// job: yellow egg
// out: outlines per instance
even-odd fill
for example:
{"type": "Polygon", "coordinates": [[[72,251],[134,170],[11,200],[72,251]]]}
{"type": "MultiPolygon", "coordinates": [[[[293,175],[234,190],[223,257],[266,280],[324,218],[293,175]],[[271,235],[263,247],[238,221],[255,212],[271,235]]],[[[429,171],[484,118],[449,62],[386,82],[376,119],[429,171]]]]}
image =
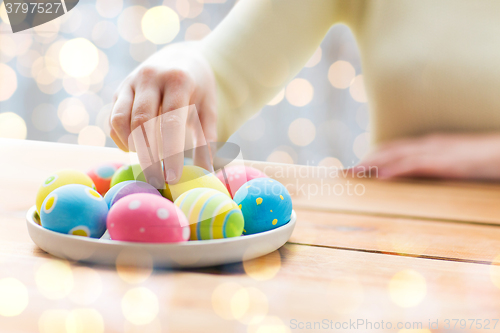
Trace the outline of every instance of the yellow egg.
{"type": "Polygon", "coordinates": [[[192,189],[199,188],[208,188],[216,190],[230,197],[230,195],[225,186],[216,176],[204,169],[197,166],[188,165],[183,167],[183,172],[178,183],[170,185],[166,183],[166,188],[161,191],[162,195],[173,202],[182,194],[192,189]]]}
{"type": "Polygon", "coordinates": [[[87,186],[95,189],[95,185],[89,176],[84,173],[80,171],[66,169],[68,170],[61,170],[53,174],[47,178],[39,189],[36,199],[36,205],[37,211],[39,214],[43,202],[48,195],[54,190],[62,186],[70,184],[79,184],[87,186]]]}
{"type": "Polygon", "coordinates": [[[189,222],[191,231],[190,240],[198,240],[217,239],[241,236],[244,228],[244,218],[240,209],[234,201],[227,195],[223,194],[217,190],[205,188],[197,188],[188,191],[179,196],[174,204],[179,207],[186,216],[189,222]]]}

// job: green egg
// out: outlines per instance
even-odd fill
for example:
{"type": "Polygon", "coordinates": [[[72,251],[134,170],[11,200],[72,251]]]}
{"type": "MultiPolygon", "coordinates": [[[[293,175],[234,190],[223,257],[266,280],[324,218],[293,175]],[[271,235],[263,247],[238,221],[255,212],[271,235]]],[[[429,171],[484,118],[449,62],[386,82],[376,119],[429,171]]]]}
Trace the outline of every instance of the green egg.
{"type": "Polygon", "coordinates": [[[111,180],[110,187],[112,187],[117,184],[125,181],[136,180],[146,182],[144,174],[139,164],[134,164],[132,165],[125,165],[119,168],[114,174],[111,180]]]}

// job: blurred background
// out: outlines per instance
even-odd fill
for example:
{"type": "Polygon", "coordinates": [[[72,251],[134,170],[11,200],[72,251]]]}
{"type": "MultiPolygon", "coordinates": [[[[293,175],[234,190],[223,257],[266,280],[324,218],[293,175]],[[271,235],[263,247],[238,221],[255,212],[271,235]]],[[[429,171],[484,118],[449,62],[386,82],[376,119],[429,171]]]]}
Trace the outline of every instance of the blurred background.
{"type": "MultiPolygon", "coordinates": [[[[4,3],[0,1],[0,137],[59,142],[74,144],[116,147],[109,136],[108,120],[113,93],[120,83],[135,67],[161,47],[176,42],[201,39],[217,26],[235,4],[234,0],[84,0],[64,16],[30,30],[13,34],[9,25],[4,3]],[[158,20],[147,19],[156,16],[165,16],[158,20]],[[159,10],[159,6],[165,6],[171,10],[159,10]]],[[[327,166],[350,166],[358,162],[368,149],[369,127],[368,112],[358,52],[353,36],[346,26],[337,25],[330,30],[323,42],[301,72],[260,112],[235,133],[230,140],[240,145],[245,159],[327,166]]]]}

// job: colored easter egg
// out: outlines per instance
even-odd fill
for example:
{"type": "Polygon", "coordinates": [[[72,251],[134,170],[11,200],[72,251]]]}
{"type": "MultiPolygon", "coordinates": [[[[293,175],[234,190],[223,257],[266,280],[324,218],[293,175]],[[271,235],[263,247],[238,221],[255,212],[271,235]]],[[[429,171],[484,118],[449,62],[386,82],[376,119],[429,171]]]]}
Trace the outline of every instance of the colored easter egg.
{"type": "Polygon", "coordinates": [[[111,239],[116,240],[134,242],[163,243],[182,242],[189,240],[190,235],[190,230],[187,218],[181,210],[170,201],[161,196],[148,193],[137,193],[126,196],[114,204],[109,212],[107,220],[107,226],[111,239]]]}
{"type": "Polygon", "coordinates": [[[84,185],[78,184],[71,184],[59,187],[50,193],[43,202],[41,209],[40,217],[42,226],[50,230],[66,234],[96,238],[100,238],[104,233],[106,229],[106,217],[108,212],[108,208],[103,198],[97,191],[84,185]]]}
{"type": "Polygon", "coordinates": [[[213,189],[205,188],[196,188],[188,191],[179,196],[174,204],[179,207],[184,213],[188,219],[191,231],[191,240],[201,240],[227,238],[232,237],[241,236],[244,226],[244,220],[241,211],[236,204],[225,194],[213,189]]]}
{"type": "Polygon", "coordinates": [[[290,195],[286,187],[277,181],[269,178],[256,178],[243,185],[236,193],[233,200],[238,204],[243,214],[245,221],[245,227],[244,234],[253,234],[270,230],[281,226],[289,222],[292,214],[292,203],[290,195]]]}
{"type": "Polygon", "coordinates": [[[229,197],[230,195],[223,183],[214,175],[208,171],[198,166],[184,166],[180,180],[175,184],[166,184],[164,189],[161,190],[162,195],[172,201],[174,201],[182,194],[192,189],[199,188],[210,188],[218,191],[228,196],[229,197]]]}
{"type": "Polygon", "coordinates": [[[81,184],[95,189],[95,185],[90,177],[81,171],[67,169],[65,170],[61,170],[51,175],[47,178],[39,189],[36,199],[36,207],[39,214],[43,202],[49,193],[58,188],[65,185],[72,184],[81,184]]]}
{"type": "Polygon", "coordinates": [[[108,190],[109,190],[110,186],[111,180],[114,174],[123,164],[119,163],[111,163],[102,165],[96,167],[87,172],[87,174],[92,180],[95,185],[96,189],[101,195],[105,195],[108,190]]]}
{"type": "Polygon", "coordinates": [[[269,178],[266,174],[255,168],[247,166],[231,166],[221,169],[217,174],[217,176],[222,183],[224,184],[233,198],[239,188],[248,181],[257,178],[269,178]]]}
{"type": "Polygon", "coordinates": [[[134,164],[132,165],[124,165],[117,170],[112,177],[110,184],[110,188],[121,182],[132,180],[137,180],[145,182],[146,180],[141,168],[139,164],[134,164]]]}
{"type": "Polygon", "coordinates": [[[110,209],[115,203],[119,200],[128,195],[139,193],[149,193],[154,195],[161,196],[158,190],[151,185],[145,182],[139,181],[132,181],[127,181],[121,182],[111,188],[104,197],[104,199],[110,209]]]}

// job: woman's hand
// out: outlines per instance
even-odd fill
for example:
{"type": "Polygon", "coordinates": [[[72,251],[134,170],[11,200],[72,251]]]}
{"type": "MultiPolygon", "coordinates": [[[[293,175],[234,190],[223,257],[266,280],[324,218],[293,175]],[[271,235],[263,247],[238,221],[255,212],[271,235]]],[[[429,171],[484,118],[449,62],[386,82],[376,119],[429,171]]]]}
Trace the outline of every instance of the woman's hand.
{"type": "Polygon", "coordinates": [[[500,134],[435,134],[419,138],[399,140],[381,146],[365,158],[354,170],[361,171],[364,167],[366,171],[370,167],[377,167],[379,177],[383,179],[402,177],[428,177],[458,179],[465,179],[500,180],[500,134]]]}
{"type": "Polygon", "coordinates": [[[216,141],[216,85],[212,69],[199,50],[198,43],[183,43],[169,46],[157,52],[138,67],[121,83],[115,95],[114,104],[110,118],[111,136],[119,148],[126,151],[136,151],[142,168],[148,181],[155,186],[164,186],[163,178],[170,183],[176,183],[182,174],[184,150],[191,147],[185,147],[186,134],[193,136],[193,147],[204,146],[204,149],[195,149],[194,163],[212,172],[211,158],[207,143],[216,141]],[[194,110],[193,105],[197,108],[197,115],[189,110],[194,110]],[[163,160],[164,170],[161,170],[161,160],[163,160]],[[142,128],[134,131],[138,127],[142,128]]]}

